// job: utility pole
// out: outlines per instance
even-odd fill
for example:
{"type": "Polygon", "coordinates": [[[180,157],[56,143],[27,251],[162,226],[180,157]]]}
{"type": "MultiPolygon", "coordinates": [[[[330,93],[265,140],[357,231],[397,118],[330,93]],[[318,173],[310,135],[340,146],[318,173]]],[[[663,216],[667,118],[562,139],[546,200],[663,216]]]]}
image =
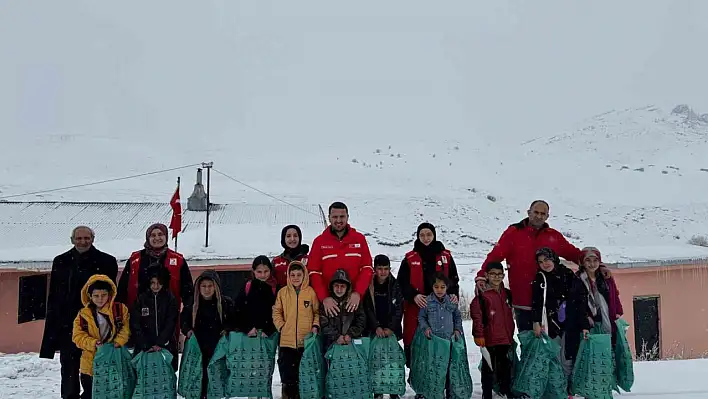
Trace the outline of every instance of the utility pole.
{"type": "Polygon", "coordinates": [[[210,201],[210,171],[213,166],[213,162],[202,162],[202,168],[207,169],[207,176],[206,199],[207,204],[206,209],[206,219],[205,240],[205,247],[209,247],[209,221],[211,204],[210,201]]]}

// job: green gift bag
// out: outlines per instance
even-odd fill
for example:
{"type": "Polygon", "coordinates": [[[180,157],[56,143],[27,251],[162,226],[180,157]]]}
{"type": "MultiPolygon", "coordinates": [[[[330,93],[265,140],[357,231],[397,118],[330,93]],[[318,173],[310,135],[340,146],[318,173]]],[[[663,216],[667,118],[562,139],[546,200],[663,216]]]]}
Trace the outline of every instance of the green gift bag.
{"type": "Polygon", "coordinates": [[[370,338],[358,338],[352,339],[351,344],[346,345],[332,344],[325,355],[328,363],[328,368],[325,389],[327,398],[366,399],[372,398],[373,396],[368,365],[369,354],[370,338]]]}
{"type": "Polygon", "coordinates": [[[225,336],[220,339],[207,367],[207,399],[223,399],[226,395],[226,385],[229,376],[226,359],[228,351],[229,341],[227,336],[225,336]]]}
{"type": "Polygon", "coordinates": [[[451,346],[450,363],[449,371],[450,375],[450,389],[451,391],[449,396],[453,399],[467,399],[471,398],[473,391],[473,386],[472,382],[464,337],[460,336],[459,338],[453,337],[451,346]]]}
{"type": "Polygon", "coordinates": [[[396,337],[393,335],[383,338],[376,337],[371,340],[369,365],[372,381],[373,394],[393,394],[401,396],[405,394],[406,387],[405,374],[405,354],[396,337]]]}
{"type": "Polygon", "coordinates": [[[226,358],[229,372],[226,391],[229,397],[272,397],[272,378],[275,366],[275,354],[278,342],[278,332],[268,337],[263,337],[258,330],[258,335],[254,337],[249,337],[245,334],[238,332],[231,332],[229,336],[228,354],[226,358]]]}
{"type": "Polygon", "coordinates": [[[99,347],[93,361],[93,374],[92,397],[96,399],[131,399],[135,385],[136,379],[135,371],[131,363],[132,357],[126,347],[115,348],[112,343],[107,343],[99,347]]]}
{"type": "Polygon", "coordinates": [[[451,352],[451,346],[448,340],[432,335],[431,339],[426,338],[422,331],[417,331],[414,337],[411,347],[411,355],[412,359],[411,364],[410,379],[412,388],[415,392],[428,398],[438,398],[443,396],[444,392],[446,376],[449,367],[451,352]]]}
{"type": "Polygon", "coordinates": [[[538,337],[531,331],[521,331],[518,335],[521,346],[521,357],[512,388],[513,392],[524,393],[533,398],[554,399],[567,398],[567,381],[560,362],[560,339],[550,339],[545,333],[538,337]]]}
{"type": "Polygon", "coordinates": [[[320,399],[324,397],[325,393],[325,380],[326,368],[321,348],[322,343],[320,334],[314,334],[310,333],[305,337],[304,344],[304,351],[300,362],[299,373],[299,390],[301,399],[320,399]]]}
{"type": "Polygon", "coordinates": [[[132,399],[174,399],[176,396],[176,376],[171,364],[173,356],[169,351],[164,349],[154,352],[140,352],[132,361],[134,367],[137,373],[137,381],[132,399]]]}
{"type": "Polygon", "coordinates": [[[201,394],[203,373],[202,368],[202,354],[196,336],[192,335],[185,343],[179,369],[179,376],[177,393],[185,399],[200,399],[201,394]]]}
{"type": "Polygon", "coordinates": [[[612,390],[616,383],[614,373],[614,367],[613,352],[611,340],[611,334],[597,333],[591,332],[586,340],[582,338],[574,366],[572,380],[572,392],[576,395],[598,399],[612,399],[612,390]]]}
{"type": "Polygon", "coordinates": [[[634,381],[633,362],[632,353],[627,339],[626,332],[630,325],[623,319],[616,320],[617,328],[617,338],[615,346],[615,351],[616,367],[615,371],[617,384],[621,389],[629,393],[634,381]]]}

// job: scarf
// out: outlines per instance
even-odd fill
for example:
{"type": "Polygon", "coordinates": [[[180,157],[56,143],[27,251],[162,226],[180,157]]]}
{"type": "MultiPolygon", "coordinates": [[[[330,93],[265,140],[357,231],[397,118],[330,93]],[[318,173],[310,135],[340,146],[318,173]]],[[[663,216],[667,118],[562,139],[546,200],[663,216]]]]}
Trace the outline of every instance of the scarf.
{"type": "Polygon", "coordinates": [[[588,291],[588,307],[592,315],[592,324],[596,324],[594,322],[595,317],[600,313],[602,321],[601,325],[603,332],[608,334],[612,333],[612,324],[610,320],[609,307],[604,297],[597,288],[597,283],[592,284],[586,271],[584,271],[580,274],[580,278],[588,291]]]}

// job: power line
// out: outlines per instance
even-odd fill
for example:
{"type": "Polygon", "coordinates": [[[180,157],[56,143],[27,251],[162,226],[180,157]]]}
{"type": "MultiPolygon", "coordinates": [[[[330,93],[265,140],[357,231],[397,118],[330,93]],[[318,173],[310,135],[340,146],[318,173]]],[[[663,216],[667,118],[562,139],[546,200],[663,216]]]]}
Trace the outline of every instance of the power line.
{"type": "Polygon", "coordinates": [[[185,165],[177,167],[166,169],[143,173],[127,176],[80,184],[44,190],[8,195],[0,197],[0,200],[31,195],[41,194],[65,190],[85,187],[102,184],[136,178],[168,172],[192,167],[201,165],[201,163],[194,163],[196,164],[185,165]]]}
{"type": "MultiPolygon", "coordinates": [[[[215,168],[212,168],[215,172],[235,182],[251,189],[266,196],[307,213],[318,217],[318,219],[321,215],[298,206],[284,200],[261,190],[248,184],[225,173],[215,168]]],[[[372,233],[364,230],[356,229],[363,234],[366,234],[395,243],[396,240],[377,234],[372,233]]]]}

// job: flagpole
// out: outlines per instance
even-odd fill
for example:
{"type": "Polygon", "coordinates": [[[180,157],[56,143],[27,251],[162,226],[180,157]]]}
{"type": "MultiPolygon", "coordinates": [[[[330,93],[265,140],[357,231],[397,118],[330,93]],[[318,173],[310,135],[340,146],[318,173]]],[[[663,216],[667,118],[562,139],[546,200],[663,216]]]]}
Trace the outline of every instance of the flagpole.
{"type": "MultiPolygon", "coordinates": [[[[178,244],[178,235],[175,235],[174,238],[174,251],[177,252],[178,244]]],[[[177,191],[179,191],[180,187],[180,182],[181,178],[179,175],[177,178],[177,191]]]]}

